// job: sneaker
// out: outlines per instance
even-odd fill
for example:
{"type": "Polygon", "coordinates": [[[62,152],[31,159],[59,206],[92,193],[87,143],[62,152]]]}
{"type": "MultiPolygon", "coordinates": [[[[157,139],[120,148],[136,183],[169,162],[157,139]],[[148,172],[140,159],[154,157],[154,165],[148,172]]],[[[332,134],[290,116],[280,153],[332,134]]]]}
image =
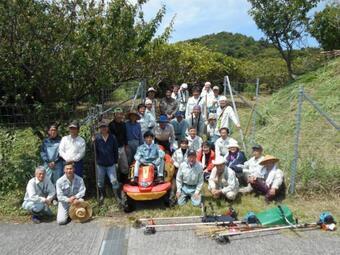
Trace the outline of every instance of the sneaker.
{"type": "Polygon", "coordinates": [[[41,223],[41,219],[37,216],[36,215],[32,215],[32,222],[36,224],[37,224],[41,223]]]}
{"type": "Polygon", "coordinates": [[[241,188],[239,190],[240,193],[245,194],[252,192],[253,190],[252,186],[249,184],[248,185],[248,186],[241,188]]]}

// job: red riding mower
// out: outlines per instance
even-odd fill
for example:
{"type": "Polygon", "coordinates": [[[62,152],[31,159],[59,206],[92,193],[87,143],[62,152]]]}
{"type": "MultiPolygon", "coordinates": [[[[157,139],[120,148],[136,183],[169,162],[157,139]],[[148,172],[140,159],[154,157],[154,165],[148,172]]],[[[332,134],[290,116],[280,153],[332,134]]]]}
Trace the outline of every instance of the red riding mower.
{"type": "MultiPolygon", "coordinates": [[[[163,197],[166,205],[170,205],[170,199],[172,184],[173,177],[175,172],[175,168],[172,161],[170,154],[166,153],[164,159],[164,183],[155,183],[155,172],[157,172],[153,165],[147,166],[141,165],[139,169],[138,180],[138,185],[134,186],[130,184],[124,184],[121,193],[121,201],[123,208],[125,212],[132,212],[135,208],[135,201],[147,201],[159,199],[163,197]]],[[[130,174],[129,176],[132,180],[134,171],[134,162],[130,167],[130,174]]],[[[165,149],[161,146],[159,147],[163,150],[165,149]]]]}

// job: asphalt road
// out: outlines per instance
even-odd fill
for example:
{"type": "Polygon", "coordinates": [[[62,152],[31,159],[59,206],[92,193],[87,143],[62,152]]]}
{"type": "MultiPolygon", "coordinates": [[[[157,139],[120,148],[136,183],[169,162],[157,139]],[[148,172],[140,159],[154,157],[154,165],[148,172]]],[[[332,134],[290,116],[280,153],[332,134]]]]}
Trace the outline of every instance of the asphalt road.
{"type": "Polygon", "coordinates": [[[95,254],[124,254],[135,255],[146,254],[150,255],[157,254],[183,254],[187,255],[192,254],[198,255],[203,254],[273,254],[340,254],[340,238],[338,233],[327,233],[320,230],[309,231],[295,233],[291,231],[265,233],[249,236],[234,236],[229,244],[221,245],[206,237],[198,237],[195,230],[182,230],[170,229],[162,231],[158,231],[153,235],[144,235],[142,229],[135,229],[131,227],[118,227],[102,220],[96,220],[83,224],[70,223],[66,226],[58,226],[55,222],[36,224],[16,224],[0,223],[0,254],[95,254]]]}

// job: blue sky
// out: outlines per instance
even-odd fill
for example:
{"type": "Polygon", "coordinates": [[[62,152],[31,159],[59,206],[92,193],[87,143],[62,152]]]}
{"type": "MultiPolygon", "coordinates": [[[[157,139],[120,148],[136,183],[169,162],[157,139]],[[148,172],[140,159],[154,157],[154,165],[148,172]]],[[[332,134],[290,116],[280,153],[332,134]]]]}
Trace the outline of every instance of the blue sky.
{"type": "MultiPolygon", "coordinates": [[[[224,31],[244,34],[259,39],[263,36],[262,32],[258,30],[256,25],[248,14],[248,11],[251,5],[245,0],[149,0],[143,8],[147,19],[153,17],[163,3],[166,5],[167,11],[165,19],[160,28],[160,32],[167,26],[174,15],[176,15],[174,26],[174,30],[171,37],[170,42],[175,42],[202,36],[203,35],[224,31]]],[[[300,47],[311,46],[318,46],[317,42],[312,38],[308,37],[303,41],[303,45],[300,47]]],[[[311,12],[313,13],[316,11],[324,8],[325,3],[323,1],[316,9],[311,12]]]]}

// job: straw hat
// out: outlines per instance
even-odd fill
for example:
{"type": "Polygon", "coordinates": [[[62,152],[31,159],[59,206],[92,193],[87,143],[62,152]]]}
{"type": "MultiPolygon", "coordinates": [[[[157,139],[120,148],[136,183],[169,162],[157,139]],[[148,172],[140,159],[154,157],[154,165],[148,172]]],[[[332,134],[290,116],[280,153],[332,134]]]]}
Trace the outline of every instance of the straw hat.
{"type": "Polygon", "coordinates": [[[269,161],[274,161],[274,163],[276,163],[280,160],[279,159],[271,155],[265,155],[265,156],[259,163],[260,165],[264,165],[269,161]]]}
{"type": "Polygon", "coordinates": [[[72,220],[76,222],[81,222],[79,223],[85,222],[91,218],[92,216],[92,208],[88,202],[82,201],[77,202],[79,203],[73,204],[71,205],[69,211],[69,215],[72,220]]]}
{"type": "Polygon", "coordinates": [[[240,148],[237,142],[231,141],[233,142],[230,142],[227,146],[228,149],[231,148],[235,147],[239,149],[240,148]]]}
{"type": "Polygon", "coordinates": [[[217,157],[216,159],[211,162],[215,165],[221,165],[226,163],[226,162],[225,158],[221,157],[217,157]]]}

